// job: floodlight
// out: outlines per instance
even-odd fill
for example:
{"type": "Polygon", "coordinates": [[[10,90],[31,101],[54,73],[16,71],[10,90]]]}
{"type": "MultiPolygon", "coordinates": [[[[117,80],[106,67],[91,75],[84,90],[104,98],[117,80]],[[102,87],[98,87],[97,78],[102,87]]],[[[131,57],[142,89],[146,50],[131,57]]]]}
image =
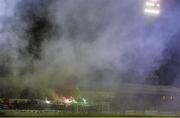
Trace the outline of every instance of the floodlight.
{"type": "Polygon", "coordinates": [[[161,10],[160,0],[146,0],[144,9],[144,13],[147,15],[151,15],[156,16],[160,14],[161,10]]]}

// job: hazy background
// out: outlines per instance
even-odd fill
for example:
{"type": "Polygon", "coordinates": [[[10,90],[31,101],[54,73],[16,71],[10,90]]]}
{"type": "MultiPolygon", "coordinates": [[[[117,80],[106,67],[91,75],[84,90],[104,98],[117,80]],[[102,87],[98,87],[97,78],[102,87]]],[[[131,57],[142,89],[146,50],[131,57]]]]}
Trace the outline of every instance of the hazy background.
{"type": "Polygon", "coordinates": [[[179,86],[180,55],[179,52],[179,33],[180,25],[179,23],[178,0],[163,0],[164,5],[162,14],[156,18],[150,18],[143,13],[144,0],[67,0],[0,0],[0,88],[0,97],[27,98],[43,98],[48,97],[52,98],[54,91],[60,95],[77,95],[81,88],[85,88],[91,90],[104,90],[113,89],[118,90],[118,86],[122,83],[134,83],[160,85],[168,85],[179,86]]]}

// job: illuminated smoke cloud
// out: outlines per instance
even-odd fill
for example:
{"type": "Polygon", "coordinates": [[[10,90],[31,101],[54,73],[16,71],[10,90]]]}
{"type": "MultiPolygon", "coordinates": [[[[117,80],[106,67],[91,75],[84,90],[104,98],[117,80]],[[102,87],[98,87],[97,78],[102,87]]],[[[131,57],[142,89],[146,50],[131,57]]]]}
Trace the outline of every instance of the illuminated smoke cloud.
{"type": "MultiPolygon", "coordinates": [[[[13,6],[15,5],[14,9],[3,10],[11,7],[4,5],[6,1],[3,1],[0,14],[2,16],[0,24],[1,32],[0,38],[1,52],[4,58],[1,58],[1,81],[8,77],[16,80],[11,86],[17,85],[17,83],[21,83],[19,96],[24,97],[40,97],[48,96],[50,89],[56,90],[65,95],[66,91],[73,95],[78,88],[85,87],[91,89],[114,88],[118,87],[119,83],[125,82],[136,83],[154,83],[152,78],[158,78],[156,73],[161,65],[165,63],[168,57],[165,55],[166,45],[176,31],[176,28],[172,27],[165,27],[167,24],[166,20],[168,19],[170,25],[174,22],[172,17],[168,17],[157,20],[157,22],[149,21],[144,17],[143,11],[139,12],[143,6],[139,0],[133,0],[130,2],[126,0],[113,1],[107,0],[52,0],[17,0],[11,3],[7,2],[13,6]],[[67,90],[67,85],[71,89],[67,90]]],[[[8,81],[12,81],[10,78],[8,81]]]]}

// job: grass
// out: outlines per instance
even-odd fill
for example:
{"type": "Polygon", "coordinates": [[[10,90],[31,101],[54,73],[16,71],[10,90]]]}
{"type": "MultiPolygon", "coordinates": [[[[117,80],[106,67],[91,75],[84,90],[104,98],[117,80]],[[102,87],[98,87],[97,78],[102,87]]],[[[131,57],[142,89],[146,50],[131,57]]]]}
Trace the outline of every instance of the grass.
{"type": "Polygon", "coordinates": [[[164,117],[169,118],[180,118],[180,116],[166,116],[160,115],[152,116],[154,115],[149,116],[141,115],[127,115],[117,114],[113,114],[97,113],[90,113],[92,114],[84,113],[78,113],[80,114],[74,113],[68,113],[64,114],[59,112],[51,111],[45,111],[41,112],[37,111],[25,111],[9,110],[3,110],[5,111],[0,111],[0,117],[95,117],[93,118],[98,117],[113,117],[130,118],[147,118],[149,117],[160,118],[164,117]]]}

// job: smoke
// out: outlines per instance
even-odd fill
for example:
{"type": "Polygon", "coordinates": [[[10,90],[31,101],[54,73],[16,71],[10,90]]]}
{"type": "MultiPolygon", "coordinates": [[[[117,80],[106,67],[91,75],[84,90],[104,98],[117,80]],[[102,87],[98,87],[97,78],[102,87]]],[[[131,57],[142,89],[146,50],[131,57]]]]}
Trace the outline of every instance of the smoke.
{"type": "Polygon", "coordinates": [[[33,98],[39,98],[52,97],[51,89],[61,95],[78,95],[78,92],[83,88],[91,90],[112,89],[118,92],[119,87],[122,82],[131,83],[135,83],[158,84],[164,81],[161,75],[161,70],[170,61],[171,52],[166,53],[171,47],[173,48],[175,43],[171,43],[171,40],[179,28],[178,23],[177,16],[165,15],[160,18],[150,19],[143,15],[142,8],[142,1],[138,0],[133,0],[130,2],[126,0],[115,1],[105,0],[32,0],[13,0],[13,2],[9,0],[4,1],[2,0],[0,2],[2,6],[0,12],[0,74],[1,86],[4,91],[0,92],[0,97],[33,98]]]}

